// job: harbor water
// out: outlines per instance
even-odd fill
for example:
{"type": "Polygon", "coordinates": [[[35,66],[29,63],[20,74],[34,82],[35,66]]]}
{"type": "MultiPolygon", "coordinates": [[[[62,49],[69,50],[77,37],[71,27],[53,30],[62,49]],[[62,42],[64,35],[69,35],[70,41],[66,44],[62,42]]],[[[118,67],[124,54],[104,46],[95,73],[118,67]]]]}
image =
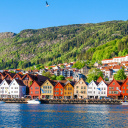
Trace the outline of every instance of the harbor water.
{"type": "Polygon", "coordinates": [[[115,128],[115,127],[119,128],[123,127],[124,128],[128,127],[128,106],[126,105],[93,105],[81,104],[83,105],[77,104],[41,104],[37,105],[25,104],[0,104],[0,116],[1,120],[0,123],[0,127],[4,127],[11,128],[13,127],[18,128],[23,127],[23,128],[27,127],[34,128],[32,127],[40,128],[44,127],[45,128],[53,127],[54,128],[62,128],[60,127],[67,128],[73,127],[77,128],[79,127],[82,128],[103,128],[115,128]]]}

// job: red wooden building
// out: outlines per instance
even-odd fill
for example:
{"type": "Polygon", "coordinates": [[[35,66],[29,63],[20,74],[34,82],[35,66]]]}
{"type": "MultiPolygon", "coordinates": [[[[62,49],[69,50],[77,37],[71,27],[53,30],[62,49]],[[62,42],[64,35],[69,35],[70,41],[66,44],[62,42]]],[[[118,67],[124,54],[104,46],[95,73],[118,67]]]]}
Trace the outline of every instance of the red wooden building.
{"type": "Polygon", "coordinates": [[[43,84],[41,82],[33,81],[32,85],[29,87],[29,95],[31,95],[32,99],[39,98],[40,100],[41,93],[40,86],[43,84]]]}
{"type": "Polygon", "coordinates": [[[121,95],[123,96],[123,100],[124,98],[128,99],[128,77],[123,83],[121,87],[121,95]]]}
{"type": "Polygon", "coordinates": [[[121,96],[121,92],[118,90],[121,90],[121,86],[122,82],[120,81],[116,81],[114,78],[110,83],[109,85],[108,83],[107,96],[115,99],[119,99],[117,98],[121,96]]]}

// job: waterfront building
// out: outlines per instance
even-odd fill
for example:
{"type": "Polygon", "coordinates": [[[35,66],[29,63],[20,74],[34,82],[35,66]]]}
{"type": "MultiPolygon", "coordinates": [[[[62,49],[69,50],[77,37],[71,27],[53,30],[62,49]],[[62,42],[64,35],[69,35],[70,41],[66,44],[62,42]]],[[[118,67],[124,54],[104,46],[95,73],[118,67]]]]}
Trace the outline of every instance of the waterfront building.
{"type": "Polygon", "coordinates": [[[47,79],[41,86],[41,98],[46,99],[53,99],[54,95],[54,91],[53,93],[54,87],[54,83],[51,83],[53,82],[47,79]]]}
{"type": "Polygon", "coordinates": [[[0,79],[3,80],[4,79],[6,75],[5,72],[1,73],[0,71],[0,79]]]}
{"type": "Polygon", "coordinates": [[[124,98],[127,99],[128,99],[128,77],[123,83],[121,87],[121,95],[123,96],[123,100],[124,98]]]}
{"type": "Polygon", "coordinates": [[[40,100],[41,96],[41,92],[40,88],[41,90],[40,85],[41,87],[42,83],[37,81],[33,81],[32,85],[29,87],[29,94],[33,100],[34,99],[39,98],[40,100]]]}
{"type": "MultiPolygon", "coordinates": [[[[102,98],[107,97],[107,85],[104,81],[103,79],[98,85],[97,87],[98,97],[98,98],[102,98]]],[[[98,81],[100,81],[99,79],[98,81]]]]}
{"type": "Polygon", "coordinates": [[[10,98],[9,94],[10,96],[9,89],[9,84],[12,82],[9,80],[4,79],[3,81],[0,81],[0,98],[8,98],[8,95],[10,98]]]}
{"type": "Polygon", "coordinates": [[[74,98],[83,99],[83,98],[87,98],[87,83],[81,78],[74,86],[74,98]]]}
{"type": "Polygon", "coordinates": [[[9,91],[8,98],[20,98],[24,97],[25,94],[26,96],[26,87],[22,80],[13,79],[11,83],[9,85],[9,91]]]}
{"type": "Polygon", "coordinates": [[[98,94],[97,83],[92,80],[88,85],[88,95],[87,93],[88,97],[88,98],[92,98],[95,99],[96,98],[97,99],[98,98],[98,94]]]}
{"type": "Polygon", "coordinates": [[[62,81],[58,81],[56,85],[54,87],[54,98],[57,99],[63,99],[64,97],[64,88],[65,84],[64,86],[65,80],[62,81]]]}
{"type": "Polygon", "coordinates": [[[22,80],[23,75],[16,73],[14,77],[13,78],[13,79],[22,80]]]}
{"type": "Polygon", "coordinates": [[[117,99],[120,97],[121,91],[120,93],[122,81],[116,81],[114,78],[110,83],[109,85],[108,83],[107,96],[109,97],[117,99]]]}
{"type": "Polygon", "coordinates": [[[15,77],[15,73],[12,73],[8,72],[4,78],[4,79],[9,80],[11,80],[12,82],[14,75],[15,77]]]}
{"type": "Polygon", "coordinates": [[[72,83],[69,81],[68,80],[65,84],[64,89],[64,99],[72,99],[74,96],[74,83],[72,81],[72,83]]]}

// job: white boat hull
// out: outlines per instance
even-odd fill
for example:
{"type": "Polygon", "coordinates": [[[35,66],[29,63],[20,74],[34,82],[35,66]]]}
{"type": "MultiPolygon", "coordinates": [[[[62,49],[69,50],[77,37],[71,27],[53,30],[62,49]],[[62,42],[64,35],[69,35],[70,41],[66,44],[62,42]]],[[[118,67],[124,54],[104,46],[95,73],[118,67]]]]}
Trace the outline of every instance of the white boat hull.
{"type": "Polygon", "coordinates": [[[128,102],[121,102],[123,106],[124,105],[128,105],[128,102]]]}
{"type": "Polygon", "coordinates": [[[30,100],[26,102],[29,104],[41,104],[41,102],[39,101],[34,100],[30,100]]]}

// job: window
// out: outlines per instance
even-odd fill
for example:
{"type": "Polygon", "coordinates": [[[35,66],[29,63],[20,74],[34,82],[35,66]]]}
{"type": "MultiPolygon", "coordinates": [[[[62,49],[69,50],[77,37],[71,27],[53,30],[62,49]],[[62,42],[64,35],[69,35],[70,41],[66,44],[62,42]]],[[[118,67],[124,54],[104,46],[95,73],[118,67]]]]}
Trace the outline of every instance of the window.
{"type": "Polygon", "coordinates": [[[86,89],[86,86],[84,86],[84,89],[86,89]]]}
{"type": "Polygon", "coordinates": [[[77,90],[79,87],[80,86],[76,86],[77,90]]]}
{"type": "Polygon", "coordinates": [[[51,93],[52,93],[51,89],[50,92],[51,93]]]}
{"type": "Polygon", "coordinates": [[[83,89],[83,86],[81,86],[81,89],[83,89]]]}
{"type": "Polygon", "coordinates": [[[39,94],[39,91],[35,91],[35,94],[39,94]]]}
{"type": "Polygon", "coordinates": [[[59,94],[59,92],[56,93],[59,94]]]}
{"type": "Polygon", "coordinates": [[[31,89],[32,91],[32,86],[31,89]]]}
{"type": "Polygon", "coordinates": [[[115,82],[113,82],[113,85],[115,85],[115,82]]]}
{"type": "Polygon", "coordinates": [[[128,90],[125,92],[128,93],[128,90]]]}
{"type": "Polygon", "coordinates": [[[109,94],[111,94],[111,91],[109,91],[109,94]]]}
{"type": "Polygon", "coordinates": [[[125,84],[128,85],[128,82],[125,84]]]}
{"type": "Polygon", "coordinates": [[[124,85],[123,88],[124,89],[125,89],[124,85]]]}
{"type": "Polygon", "coordinates": [[[31,93],[32,94],[33,94],[32,90],[31,93]]]}
{"type": "Polygon", "coordinates": [[[127,88],[128,90],[128,85],[127,88]]]}
{"type": "Polygon", "coordinates": [[[114,94],[118,94],[118,91],[114,91],[114,94]]]}
{"type": "Polygon", "coordinates": [[[95,90],[94,93],[95,95],[95,90]]]}
{"type": "Polygon", "coordinates": [[[111,87],[108,88],[111,90],[111,87]]]}
{"type": "Polygon", "coordinates": [[[124,89],[123,92],[124,93],[125,93],[124,89]]]}
{"type": "Polygon", "coordinates": [[[35,87],[35,89],[39,89],[39,87],[35,87]]]}
{"type": "Polygon", "coordinates": [[[58,91],[59,91],[58,87],[57,90],[58,91]]]}
{"type": "Polygon", "coordinates": [[[116,91],[117,90],[120,88],[116,87],[116,91]]]}
{"type": "Polygon", "coordinates": [[[100,91],[97,93],[100,94],[100,91]]]}
{"type": "Polygon", "coordinates": [[[92,91],[88,91],[88,93],[92,93],[92,91]]]}
{"type": "Polygon", "coordinates": [[[112,91],[114,88],[115,87],[112,87],[112,91]]]}
{"type": "Polygon", "coordinates": [[[76,93],[78,93],[78,90],[76,90],[76,93]]]}
{"type": "Polygon", "coordinates": [[[106,90],[105,86],[104,89],[105,90],[106,90]]]}
{"type": "Polygon", "coordinates": [[[52,89],[52,86],[50,86],[50,89],[52,89]]]}
{"type": "Polygon", "coordinates": [[[13,91],[10,92],[13,93],[13,91]]]}
{"type": "Polygon", "coordinates": [[[14,93],[18,93],[18,91],[14,91],[14,93]]]}
{"type": "Polygon", "coordinates": [[[105,90],[104,93],[105,94],[106,94],[105,90]]]}

